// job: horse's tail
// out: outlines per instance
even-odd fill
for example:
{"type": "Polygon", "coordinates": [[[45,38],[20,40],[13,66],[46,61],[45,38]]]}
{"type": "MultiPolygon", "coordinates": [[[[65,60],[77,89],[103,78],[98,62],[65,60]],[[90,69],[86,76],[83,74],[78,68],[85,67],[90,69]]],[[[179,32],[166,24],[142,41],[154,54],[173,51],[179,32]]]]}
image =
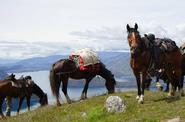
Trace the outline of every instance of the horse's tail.
{"type": "Polygon", "coordinates": [[[51,90],[54,96],[58,99],[59,97],[59,92],[60,84],[60,80],[58,76],[57,78],[57,75],[55,71],[53,65],[50,71],[50,74],[49,79],[50,77],[50,82],[51,90]]]}

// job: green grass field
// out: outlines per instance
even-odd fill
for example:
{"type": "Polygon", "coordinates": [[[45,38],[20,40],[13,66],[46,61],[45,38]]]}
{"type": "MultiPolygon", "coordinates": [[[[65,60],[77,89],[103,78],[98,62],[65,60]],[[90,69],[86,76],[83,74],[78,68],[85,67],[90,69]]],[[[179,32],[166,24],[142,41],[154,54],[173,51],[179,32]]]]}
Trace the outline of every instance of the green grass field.
{"type": "Polygon", "coordinates": [[[147,121],[148,122],[152,122],[167,121],[167,120],[179,117],[181,121],[185,121],[185,96],[180,99],[166,99],[166,93],[160,92],[154,92],[146,91],[145,96],[145,100],[144,104],[138,104],[136,100],[135,101],[136,93],[137,92],[130,92],[116,93],[111,95],[116,95],[121,97],[125,102],[127,107],[125,112],[121,113],[110,113],[106,112],[104,108],[104,104],[108,95],[103,95],[90,98],[87,100],[80,102],[75,102],[71,104],[64,104],[60,107],[53,106],[51,105],[41,108],[39,108],[33,111],[24,113],[14,117],[8,118],[6,119],[8,120],[2,120],[0,121],[13,122],[143,122],[147,121]]]}

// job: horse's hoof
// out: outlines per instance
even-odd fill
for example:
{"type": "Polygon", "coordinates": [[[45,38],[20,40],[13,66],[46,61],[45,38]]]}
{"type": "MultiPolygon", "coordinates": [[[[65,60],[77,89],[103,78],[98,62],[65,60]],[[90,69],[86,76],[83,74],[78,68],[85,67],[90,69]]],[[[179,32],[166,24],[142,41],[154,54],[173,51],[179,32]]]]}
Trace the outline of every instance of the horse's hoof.
{"type": "Polygon", "coordinates": [[[81,96],[80,100],[86,100],[88,98],[85,96],[81,96]]]}
{"type": "Polygon", "coordinates": [[[7,118],[3,115],[0,115],[0,119],[5,119],[7,118]]]}
{"type": "Polygon", "coordinates": [[[182,98],[183,97],[185,96],[184,91],[184,90],[179,91],[182,93],[180,93],[182,98]]]}
{"type": "Polygon", "coordinates": [[[144,95],[141,95],[138,101],[139,104],[143,104],[144,102],[144,95]]]}
{"type": "Polygon", "coordinates": [[[174,97],[171,93],[168,93],[167,96],[168,99],[170,99],[174,97]]]}
{"type": "Polygon", "coordinates": [[[71,100],[67,100],[67,103],[70,104],[73,102],[71,100]]]}
{"type": "Polygon", "coordinates": [[[139,100],[140,96],[138,96],[140,95],[136,96],[136,100],[139,100]]]}
{"type": "Polygon", "coordinates": [[[139,105],[140,104],[143,104],[145,102],[142,100],[138,100],[139,105]]]}
{"type": "Polygon", "coordinates": [[[57,102],[57,106],[61,106],[61,103],[57,102]]]}

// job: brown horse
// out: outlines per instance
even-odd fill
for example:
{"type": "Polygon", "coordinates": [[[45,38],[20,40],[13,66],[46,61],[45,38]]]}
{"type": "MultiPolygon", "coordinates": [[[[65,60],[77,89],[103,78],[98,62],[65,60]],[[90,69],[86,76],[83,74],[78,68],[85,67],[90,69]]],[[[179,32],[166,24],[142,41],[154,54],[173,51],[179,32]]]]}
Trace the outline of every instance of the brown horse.
{"type": "Polygon", "coordinates": [[[28,111],[30,106],[29,101],[30,97],[32,93],[36,93],[40,98],[40,101],[41,105],[45,105],[47,102],[47,97],[44,93],[39,90],[42,90],[35,86],[34,87],[32,86],[26,86],[25,81],[26,83],[25,79],[18,79],[20,80],[15,79],[15,75],[12,74],[5,79],[6,80],[0,81],[0,117],[3,118],[4,116],[2,112],[2,106],[3,102],[6,97],[12,97],[16,98],[18,97],[20,101],[18,111],[19,112],[20,107],[22,103],[22,99],[23,100],[25,96],[27,99],[28,111]],[[19,86],[14,86],[17,84],[19,86]]]}
{"type": "Polygon", "coordinates": [[[27,103],[28,111],[30,111],[30,101],[32,94],[34,94],[39,97],[40,100],[39,101],[40,105],[43,106],[48,104],[48,101],[47,94],[43,92],[41,88],[36,84],[35,83],[32,79],[31,76],[26,76],[26,77],[19,79],[17,79],[26,83],[26,87],[27,95],[24,96],[20,98],[19,105],[17,110],[17,114],[19,114],[19,111],[21,107],[23,101],[26,96],[27,103]]]}
{"type": "Polygon", "coordinates": [[[115,89],[115,86],[116,82],[112,73],[107,69],[103,63],[100,63],[100,71],[95,73],[93,72],[80,71],[72,60],[66,59],[62,59],[53,64],[51,69],[50,72],[50,83],[51,89],[53,94],[56,98],[57,105],[61,105],[59,99],[59,90],[61,82],[62,82],[62,90],[66,98],[68,103],[71,103],[71,101],[68,95],[67,90],[68,80],[69,78],[76,79],[85,79],[85,85],[81,95],[81,99],[86,99],[87,97],[87,93],[89,82],[97,75],[99,75],[105,79],[106,81],[105,85],[108,91],[108,93],[114,93],[115,89]]]}
{"type": "MultiPolygon", "coordinates": [[[[150,49],[148,48],[147,47],[140,35],[139,31],[138,30],[138,26],[136,23],[133,29],[127,24],[126,29],[127,27],[128,37],[128,41],[130,48],[131,55],[130,64],[137,81],[138,94],[136,98],[140,104],[144,102],[144,83],[146,79],[146,75],[147,76],[150,69],[151,60],[152,54],[150,49]]],[[[180,87],[181,83],[180,81],[181,79],[181,65],[182,57],[181,53],[179,49],[176,50],[176,51],[164,53],[161,53],[158,58],[159,58],[159,64],[158,64],[160,68],[164,68],[167,75],[170,83],[172,86],[171,90],[170,90],[168,95],[170,96],[174,95],[174,92],[177,86],[179,86],[179,91],[182,91],[180,87]]]]}

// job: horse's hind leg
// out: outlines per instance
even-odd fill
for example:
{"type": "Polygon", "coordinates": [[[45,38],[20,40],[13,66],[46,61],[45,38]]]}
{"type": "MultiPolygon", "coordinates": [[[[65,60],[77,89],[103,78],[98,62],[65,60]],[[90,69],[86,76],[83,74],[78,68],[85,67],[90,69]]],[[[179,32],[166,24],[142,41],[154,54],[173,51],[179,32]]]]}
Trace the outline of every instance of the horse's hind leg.
{"type": "Polygon", "coordinates": [[[180,69],[177,69],[175,73],[176,78],[177,82],[176,80],[177,84],[179,93],[179,96],[183,95],[182,96],[184,95],[183,86],[182,77],[182,73],[180,69]]]}
{"type": "Polygon", "coordinates": [[[84,100],[82,99],[87,99],[87,92],[89,84],[89,83],[92,79],[93,78],[89,78],[87,79],[86,79],[84,88],[81,95],[81,99],[84,100]]]}
{"type": "Polygon", "coordinates": [[[67,90],[68,82],[68,78],[64,78],[60,79],[62,80],[62,90],[66,98],[68,104],[69,103],[70,104],[72,102],[68,95],[67,90]]]}
{"type": "Polygon", "coordinates": [[[181,75],[180,85],[181,91],[181,96],[185,96],[183,88],[184,78],[184,77],[185,76],[181,75]]]}

